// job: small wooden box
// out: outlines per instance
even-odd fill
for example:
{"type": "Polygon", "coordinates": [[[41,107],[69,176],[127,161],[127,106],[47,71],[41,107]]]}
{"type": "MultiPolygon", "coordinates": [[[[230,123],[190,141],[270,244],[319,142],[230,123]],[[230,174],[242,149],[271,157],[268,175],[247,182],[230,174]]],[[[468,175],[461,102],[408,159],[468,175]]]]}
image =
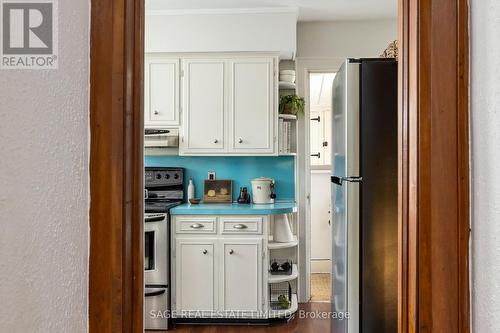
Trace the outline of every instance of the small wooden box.
{"type": "Polygon", "coordinates": [[[204,180],[204,192],[203,201],[206,203],[232,203],[232,180],[204,180]]]}

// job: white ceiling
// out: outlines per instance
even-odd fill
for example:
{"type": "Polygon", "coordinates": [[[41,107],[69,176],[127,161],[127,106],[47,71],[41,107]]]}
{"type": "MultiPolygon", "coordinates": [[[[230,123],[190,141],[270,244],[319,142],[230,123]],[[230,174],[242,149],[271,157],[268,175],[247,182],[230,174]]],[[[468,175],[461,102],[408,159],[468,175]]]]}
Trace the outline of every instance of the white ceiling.
{"type": "Polygon", "coordinates": [[[299,21],[352,20],[383,19],[397,18],[397,4],[398,0],[146,0],[146,10],[170,10],[186,12],[193,11],[200,11],[238,9],[261,8],[271,8],[276,9],[282,7],[298,8],[299,21]]]}

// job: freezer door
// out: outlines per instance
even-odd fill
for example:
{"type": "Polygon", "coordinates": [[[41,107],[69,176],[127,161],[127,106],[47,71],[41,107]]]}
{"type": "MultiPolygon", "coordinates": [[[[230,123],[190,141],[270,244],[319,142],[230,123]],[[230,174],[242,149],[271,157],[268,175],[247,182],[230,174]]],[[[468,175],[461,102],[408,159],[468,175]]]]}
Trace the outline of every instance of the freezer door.
{"type": "Polygon", "coordinates": [[[352,60],[348,59],[341,67],[334,80],[332,96],[333,100],[332,135],[332,175],[340,177],[356,177],[360,176],[360,165],[359,161],[360,141],[360,64],[352,60]]]}

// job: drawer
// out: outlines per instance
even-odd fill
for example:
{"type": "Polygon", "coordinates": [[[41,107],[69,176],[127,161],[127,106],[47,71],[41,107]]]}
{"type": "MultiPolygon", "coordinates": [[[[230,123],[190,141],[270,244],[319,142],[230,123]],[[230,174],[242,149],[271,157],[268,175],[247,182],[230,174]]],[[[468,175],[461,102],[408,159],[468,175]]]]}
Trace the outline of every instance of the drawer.
{"type": "Polygon", "coordinates": [[[176,228],[176,233],[185,233],[208,234],[213,234],[217,233],[216,224],[217,226],[217,217],[206,217],[186,216],[184,217],[180,216],[175,218],[176,228]]]}
{"type": "Polygon", "coordinates": [[[262,224],[265,223],[265,218],[261,216],[257,217],[220,217],[221,225],[223,234],[262,234],[262,224]]]}

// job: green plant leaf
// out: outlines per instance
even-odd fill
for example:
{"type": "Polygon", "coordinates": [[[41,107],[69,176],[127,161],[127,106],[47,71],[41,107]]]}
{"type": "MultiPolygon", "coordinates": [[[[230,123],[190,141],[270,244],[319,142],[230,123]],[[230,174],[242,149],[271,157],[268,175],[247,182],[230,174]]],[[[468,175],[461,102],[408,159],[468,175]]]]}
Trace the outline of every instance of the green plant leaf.
{"type": "Polygon", "coordinates": [[[280,114],[287,113],[284,111],[289,110],[292,114],[303,115],[304,115],[305,105],[305,99],[296,95],[282,95],[284,96],[280,96],[280,100],[279,111],[280,114]]]}

